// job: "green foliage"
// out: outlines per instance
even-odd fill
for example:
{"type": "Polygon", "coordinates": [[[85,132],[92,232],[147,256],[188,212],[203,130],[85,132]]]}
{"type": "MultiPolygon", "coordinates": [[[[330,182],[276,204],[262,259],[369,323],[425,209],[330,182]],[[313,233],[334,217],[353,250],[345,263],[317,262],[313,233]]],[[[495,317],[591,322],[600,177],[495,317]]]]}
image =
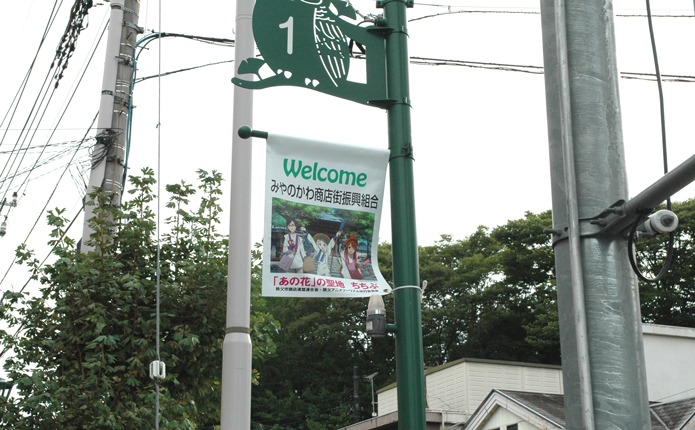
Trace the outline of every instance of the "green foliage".
{"type": "MultiPolygon", "coordinates": [[[[679,217],[679,227],[674,233],[674,256],[672,266],[662,279],[657,282],[640,282],[640,298],[643,321],[652,323],[688,327],[695,327],[695,241],[695,198],[679,203],[673,203],[672,209],[679,217]]],[[[637,263],[644,274],[649,276],[653,276],[660,271],[663,266],[668,246],[668,238],[664,236],[658,236],[650,239],[639,239],[635,245],[637,253],[637,263]]]]}
{"type": "MultiPolygon", "coordinates": [[[[63,235],[67,224],[60,209],[49,212],[48,219],[53,229],[48,240],[58,258],[43,269],[30,250],[20,246],[17,259],[34,270],[33,278],[42,285],[37,295],[5,292],[0,313],[11,329],[21,328],[23,336],[15,339],[11,330],[0,331],[3,344],[13,350],[5,368],[15,382],[16,397],[10,403],[1,423],[11,428],[120,429],[152,428],[155,386],[145,373],[149,362],[155,359],[154,291],[157,285],[155,223],[150,204],[154,200],[152,171],[146,169],[141,177],[134,177],[130,200],[119,211],[102,204],[97,207],[92,241],[95,251],[85,255],[76,254],[74,243],[63,235]],[[118,226],[114,234],[108,233],[114,219],[118,226]]],[[[465,357],[559,364],[560,358],[558,315],[551,236],[542,230],[552,225],[550,211],[526,216],[491,229],[483,226],[461,241],[444,234],[436,244],[419,248],[421,279],[429,281],[422,303],[423,339],[426,366],[434,366],[465,357]]],[[[259,244],[252,252],[252,300],[251,321],[254,361],[252,428],[278,430],[332,430],[370,417],[371,388],[364,376],[375,373],[375,389],[395,381],[394,338],[368,339],[365,335],[366,300],[261,298],[261,248],[259,244]],[[357,406],[353,394],[355,365],[360,393],[357,406]]],[[[220,174],[200,171],[198,186],[182,183],[167,186],[169,215],[161,242],[161,359],[167,363],[168,376],[160,387],[164,428],[208,428],[218,421],[222,330],[224,326],[228,239],[218,234],[220,174]],[[194,210],[188,209],[194,200],[201,201],[194,210]]],[[[640,283],[642,312],[645,322],[695,327],[695,255],[695,200],[673,205],[681,225],[675,236],[675,265],[663,280],[654,284],[640,283]]],[[[639,262],[646,271],[658,270],[664,255],[664,241],[639,242],[639,262]]],[[[380,270],[387,280],[392,278],[391,245],[379,244],[380,270]]],[[[288,204],[282,207],[288,217],[318,217],[309,209],[288,204]]],[[[388,321],[394,322],[392,296],[385,296],[388,321]]],[[[97,193],[96,202],[109,200],[97,193]]]]}
{"type": "Polygon", "coordinates": [[[344,299],[267,298],[269,310],[283,327],[276,340],[277,353],[257,363],[257,367],[261,373],[260,383],[253,390],[252,416],[253,428],[278,429],[307,429],[325,430],[338,428],[365,418],[371,411],[371,387],[362,376],[376,372],[375,384],[384,384],[392,378],[394,367],[394,345],[389,339],[369,340],[364,333],[367,301],[344,299]],[[362,394],[359,409],[354,406],[353,391],[353,366],[357,366],[362,394]]]}
{"type": "MultiPolygon", "coordinates": [[[[62,235],[67,224],[62,210],[49,211],[48,222],[53,228],[49,242],[58,258],[50,265],[41,267],[30,251],[21,246],[17,251],[19,260],[31,268],[40,285],[37,293],[5,293],[0,312],[10,328],[20,331],[21,337],[8,330],[0,332],[2,343],[13,351],[4,368],[15,383],[14,395],[0,421],[5,428],[28,429],[137,429],[154,428],[155,390],[159,389],[162,428],[192,429],[219,423],[221,359],[221,348],[225,325],[228,240],[218,233],[221,209],[219,203],[221,175],[198,170],[199,187],[195,188],[184,183],[166,188],[172,196],[166,207],[176,210],[167,220],[170,230],[162,236],[160,252],[161,272],[158,277],[155,215],[151,208],[155,178],[152,169],[143,169],[142,176],[131,177],[130,198],[119,210],[109,206],[107,196],[100,192],[90,197],[96,200],[90,243],[95,251],[84,254],[77,253],[74,242],[62,235]],[[158,357],[167,364],[167,378],[156,386],[149,377],[148,365],[158,357]],[[160,343],[157,347],[156,294],[158,284],[161,297],[160,343]],[[188,209],[192,197],[198,193],[200,202],[198,208],[188,209]]],[[[273,353],[277,323],[258,299],[251,316],[253,346],[257,359],[273,353]]],[[[256,275],[253,288],[257,297],[260,285],[256,275]]],[[[258,266],[258,250],[254,262],[258,266]]]]}
{"type": "Polygon", "coordinates": [[[556,310],[553,318],[547,318],[547,314],[555,309],[556,301],[553,284],[553,257],[549,235],[542,231],[552,224],[549,211],[538,215],[529,213],[523,218],[492,229],[481,226],[471,235],[463,240],[453,241],[451,236],[445,235],[435,245],[420,248],[420,278],[429,282],[423,301],[423,339],[426,365],[436,366],[462,357],[469,357],[549,363],[559,363],[559,335],[556,310]]]}
{"type": "MultiPolygon", "coordinates": [[[[447,235],[434,245],[419,249],[421,279],[429,280],[422,305],[425,365],[434,366],[463,357],[474,357],[550,363],[559,363],[559,337],[553,279],[553,258],[549,236],[542,231],[552,224],[550,212],[538,215],[528,214],[523,218],[491,230],[482,226],[465,240],[455,241],[447,235]]],[[[360,409],[353,405],[353,366],[357,366],[359,376],[379,372],[374,379],[377,388],[394,381],[395,361],[393,337],[368,341],[364,335],[366,301],[333,299],[268,299],[270,310],[283,327],[277,339],[278,353],[257,364],[263,376],[253,393],[253,428],[285,430],[334,429],[369,417],[371,396],[367,381],[361,380],[360,409]]],[[[390,244],[379,244],[380,270],[387,280],[392,277],[390,244]]],[[[394,312],[392,296],[385,296],[387,312],[394,312]]],[[[392,323],[395,317],[391,313],[387,317],[392,323]]]]}

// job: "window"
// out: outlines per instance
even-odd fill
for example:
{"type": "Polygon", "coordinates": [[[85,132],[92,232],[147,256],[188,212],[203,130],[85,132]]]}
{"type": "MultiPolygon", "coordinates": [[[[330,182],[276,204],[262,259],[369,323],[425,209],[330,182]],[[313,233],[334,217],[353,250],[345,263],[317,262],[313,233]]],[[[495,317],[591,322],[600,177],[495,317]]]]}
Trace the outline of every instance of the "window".
{"type": "Polygon", "coordinates": [[[513,424],[508,426],[505,428],[508,430],[517,430],[519,429],[518,424],[513,424]]]}

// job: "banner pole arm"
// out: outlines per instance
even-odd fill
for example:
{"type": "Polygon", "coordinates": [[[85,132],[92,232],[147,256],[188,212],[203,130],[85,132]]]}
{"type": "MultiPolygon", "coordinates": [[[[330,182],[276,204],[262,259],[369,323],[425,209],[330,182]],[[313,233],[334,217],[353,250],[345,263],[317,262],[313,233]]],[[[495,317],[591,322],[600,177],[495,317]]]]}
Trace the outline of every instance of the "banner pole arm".
{"type": "Polygon", "coordinates": [[[238,134],[241,138],[246,139],[253,137],[261,138],[266,139],[268,138],[268,132],[258,130],[254,130],[247,126],[243,126],[238,129],[238,134]]]}

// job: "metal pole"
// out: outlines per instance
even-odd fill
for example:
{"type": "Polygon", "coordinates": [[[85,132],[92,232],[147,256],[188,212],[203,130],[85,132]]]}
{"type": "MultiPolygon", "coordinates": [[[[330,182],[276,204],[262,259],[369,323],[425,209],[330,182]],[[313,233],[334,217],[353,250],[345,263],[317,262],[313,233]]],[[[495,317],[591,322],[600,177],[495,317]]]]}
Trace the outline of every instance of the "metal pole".
{"type": "Polygon", "coordinates": [[[570,259],[569,264],[570,282],[574,307],[574,336],[577,354],[577,371],[582,419],[582,426],[584,430],[594,430],[594,417],[589,356],[589,352],[584,291],[584,282],[582,270],[581,248],[579,218],[577,196],[577,186],[574,153],[574,142],[572,136],[571,101],[567,51],[564,0],[555,0],[554,9],[556,36],[556,49],[558,61],[558,86],[560,125],[562,144],[562,152],[568,221],[568,243],[570,259]]]}
{"type": "MultiPolygon", "coordinates": [[[[116,207],[120,206],[123,185],[126,133],[128,120],[131,85],[136,36],[143,31],[138,26],[139,0],[113,0],[111,4],[110,24],[107,44],[99,115],[97,125],[97,142],[92,155],[92,167],[85,202],[89,201],[89,195],[97,188],[101,188],[110,194],[111,204],[116,207]]],[[[89,225],[92,218],[94,206],[85,204],[83,234],[80,248],[83,253],[93,249],[87,244],[93,231],[89,225]]]]}
{"type": "Polygon", "coordinates": [[[358,374],[358,366],[354,365],[353,368],[353,390],[354,412],[353,410],[355,422],[359,421],[361,417],[360,404],[360,377],[358,374]]]}
{"type": "Polygon", "coordinates": [[[624,210],[626,215],[633,215],[645,209],[653,209],[665,200],[695,180],[695,154],[687,160],[665,175],[629,201],[625,203],[624,210]]]}
{"type": "Polygon", "coordinates": [[[389,148],[391,153],[390,166],[390,182],[392,221],[395,316],[397,326],[396,343],[396,364],[397,370],[399,429],[424,430],[426,426],[424,376],[424,360],[423,356],[418,257],[416,230],[413,177],[413,155],[410,114],[411,106],[409,88],[406,9],[408,5],[407,0],[387,0],[382,3],[387,26],[390,30],[386,36],[386,51],[388,96],[393,102],[388,108],[389,148]]]}
{"type": "MultiPolygon", "coordinates": [[[[252,126],[253,108],[253,97],[251,91],[235,86],[234,91],[234,107],[232,125],[233,133],[230,211],[230,252],[228,266],[228,280],[226,326],[223,348],[221,412],[221,430],[249,429],[251,425],[251,405],[252,347],[250,334],[251,228],[252,139],[242,139],[236,131],[242,126],[252,126]]],[[[236,0],[236,12],[235,75],[238,76],[236,69],[243,60],[254,57],[254,42],[252,30],[252,16],[254,0],[236,0]]]]}
{"type": "Polygon", "coordinates": [[[627,190],[617,80],[612,2],[600,0],[565,0],[564,4],[551,0],[541,0],[548,124],[553,202],[553,223],[556,230],[573,229],[580,246],[573,247],[570,240],[560,240],[555,245],[555,251],[567,429],[584,429],[591,418],[589,406],[593,408],[593,427],[599,429],[649,429],[650,425],[637,281],[628,263],[626,239],[619,234],[594,236],[582,235],[582,224],[618,200],[626,200],[627,190]],[[585,312],[588,347],[588,363],[579,338],[582,308],[585,312]],[[565,101],[570,115],[562,121],[562,94],[572,98],[565,101]],[[558,41],[566,41],[566,58],[559,54],[558,41]],[[590,373],[587,381],[581,371],[588,365],[590,373]],[[579,261],[581,274],[573,273],[579,261]],[[576,193],[569,189],[567,184],[576,185],[576,193]],[[571,207],[576,204],[575,219],[571,207]],[[562,78],[564,67],[568,76],[562,78]]]}

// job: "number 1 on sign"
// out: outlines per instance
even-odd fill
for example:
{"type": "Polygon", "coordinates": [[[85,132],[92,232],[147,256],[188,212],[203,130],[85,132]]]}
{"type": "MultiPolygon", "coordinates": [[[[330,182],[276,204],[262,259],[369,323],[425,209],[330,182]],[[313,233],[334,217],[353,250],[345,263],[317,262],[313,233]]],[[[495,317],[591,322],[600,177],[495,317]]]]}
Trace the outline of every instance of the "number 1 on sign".
{"type": "Polygon", "coordinates": [[[293,52],[293,18],[291,15],[286,22],[279,24],[279,28],[283,29],[287,29],[287,54],[292,56],[293,52]]]}

